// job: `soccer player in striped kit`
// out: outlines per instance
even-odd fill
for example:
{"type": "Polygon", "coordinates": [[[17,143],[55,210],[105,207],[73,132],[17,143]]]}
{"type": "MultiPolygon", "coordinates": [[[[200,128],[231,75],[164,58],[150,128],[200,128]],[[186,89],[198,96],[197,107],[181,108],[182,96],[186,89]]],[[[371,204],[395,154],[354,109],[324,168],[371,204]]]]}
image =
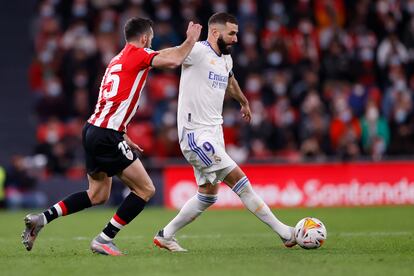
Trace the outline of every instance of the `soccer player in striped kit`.
{"type": "Polygon", "coordinates": [[[208,37],[206,41],[197,42],[188,56],[183,62],[180,82],[177,120],[180,145],[183,155],[193,167],[198,188],[197,194],[186,202],[177,216],[154,237],[155,246],[177,252],[187,250],[180,246],[175,238],[175,233],[191,222],[216,201],[219,187],[218,183],[222,181],[226,184],[239,196],[245,207],[271,228],[282,240],[283,244],[287,247],[293,247],[296,243],[292,228],[279,221],[259,196],[254,192],[246,175],[225,151],[225,146],[222,127],[223,120],[222,111],[225,92],[240,103],[242,117],[250,123],[251,113],[248,101],[241,91],[232,71],[232,59],[230,54],[231,46],[237,42],[238,25],[235,17],[226,13],[217,13],[210,17],[208,25],[208,37]]]}
{"type": "Polygon", "coordinates": [[[126,134],[128,124],[138,108],[140,95],[151,67],[162,68],[174,68],[180,65],[198,40],[201,32],[201,25],[190,22],[187,31],[187,38],[180,46],[166,49],[157,52],[150,49],[153,36],[152,24],[151,20],[140,18],[132,18],[125,24],[124,31],[126,44],[122,51],[112,59],[105,72],[100,87],[99,97],[94,112],[85,125],[82,133],[83,145],[86,155],[86,165],[89,184],[88,190],[76,193],[71,195],[39,214],[29,214],[24,219],[26,227],[22,235],[22,242],[29,252],[32,248],[35,240],[41,229],[56,218],[78,212],[86,208],[106,202],[109,197],[112,183],[112,176],[117,175],[131,191],[121,204],[102,232],[91,241],[91,250],[96,253],[108,255],[123,255],[113,242],[115,235],[138,215],[155,192],[153,184],[134,150],[143,151],[140,147],[130,140],[126,134]]]}

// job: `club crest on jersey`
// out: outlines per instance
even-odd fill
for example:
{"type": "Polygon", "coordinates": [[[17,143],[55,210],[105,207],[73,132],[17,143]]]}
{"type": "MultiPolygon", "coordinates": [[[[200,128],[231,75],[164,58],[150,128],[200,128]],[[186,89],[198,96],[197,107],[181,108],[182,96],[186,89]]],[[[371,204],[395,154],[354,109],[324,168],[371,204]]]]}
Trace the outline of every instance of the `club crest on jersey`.
{"type": "Polygon", "coordinates": [[[213,156],[215,163],[220,163],[222,161],[221,157],[220,157],[217,155],[213,155],[213,156]]]}
{"type": "Polygon", "coordinates": [[[152,54],[151,53],[155,52],[155,51],[149,48],[144,48],[144,49],[148,54],[152,54]]]}
{"type": "Polygon", "coordinates": [[[122,151],[123,155],[130,160],[133,160],[133,154],[130,148],[127,144],[126,141],[123,141],[118,144],[118,148],[122,151]]]}

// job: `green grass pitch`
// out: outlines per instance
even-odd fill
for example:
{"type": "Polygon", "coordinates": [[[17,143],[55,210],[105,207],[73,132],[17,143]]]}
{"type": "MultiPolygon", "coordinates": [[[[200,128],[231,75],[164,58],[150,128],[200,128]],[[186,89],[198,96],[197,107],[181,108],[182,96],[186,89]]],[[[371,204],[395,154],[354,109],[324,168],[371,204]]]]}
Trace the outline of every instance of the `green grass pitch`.
{"type": "Polygon", "coordinates": [[[136,219],[120,232],[116,240],[118,246],[126,252],[128,256],[116,257],[93,255],[89,249],[89,242],[102,229],[115,210],[107,209],[93,209],[65,217],[55,221],[42,230],[32,251],[28,253],[20,242],[20,235],[23,228],[24,212],[0,212],[0,275],[175,275],[254,275],[410,275],[414,275],[414,206],[398,207],[306,209],[294,209],[272,210],[283,221],[292,225],[304,216],[313,216],[319,218],[327,225],[328,239],[322,248],[315,250],[304,250],[298,247],[287,249],[283,247],[279,239],[263,224],[246,210],[209,210],[193,223],[178,234],[182,246],[189,249],[188,253],[175,254],[155,248],[152,244],[152,236],[173,217],[177,212],[154,208],[148,208],[136,219]]]}

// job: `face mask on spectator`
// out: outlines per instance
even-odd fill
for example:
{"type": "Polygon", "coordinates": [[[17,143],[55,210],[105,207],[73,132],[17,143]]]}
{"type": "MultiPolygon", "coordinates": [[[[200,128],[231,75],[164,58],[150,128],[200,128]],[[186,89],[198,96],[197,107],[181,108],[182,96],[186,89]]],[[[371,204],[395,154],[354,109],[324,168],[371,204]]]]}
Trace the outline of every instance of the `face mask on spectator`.
{"type": "Polygon", "coordinates": [[[377,120],[379,115],[378,112],[377,108],[373,107],[370,107],[367,111],[366,117],[368,121],[375,121],[377,120]]]}
{"type": "Polygon", "coordinates": [[[365,48],[361,49],[360,53],[360,57],[362,61],[372,61],[374,57],[374,54],[372,49],[370,48],[365,48]]]}
{"type": "Polygon", "coordinates": [[[286,127],[286,125],[290,125],[294,122],[295,118],[294,113],[292,111],[288,111],[284,113],[283,117],[282,121],[283,119],[283,123],[286,127]]]}
{"type": "Polygon", "coordinates": [[[106,20],[102,22],[101,23],[99,27],[100,31],[100,32],[105,33],[113,32],[115,29],[114,22],[111,20],[106,20]]]}
{"type": "Polygon", "coordinates": [[[76,87],[81,88],[85,87],[88,83],[88,76],[84,73],[80,73],[76,74],[74,79],[74,83],[76,87]]]}
{"type": "Polygon", "coordinates": [[[72,14],[76,17],[85,17],[87,14],[88,10],[86,5],[82,4],[75,4],[72,8],[72,14]]]}
{"type": "Polygon", "coordinates": [[[312,24],[310,22],[304,21],[299,24],[299,30],[304,34],[310,34],[312,31],[312,24]]]}
{"type": "Polygon", "coordinates": [[[255,5],[252,3],[250,2],[253,2],[248,0],[246,1],[247,0],[243,1],[242,2],[239,6],[239,10],[241,14],[248,15],[254,14],[256,9],[255,10],[255,5]]]}
{"type": "Polygon", "coordinates": [[[234,113],[235,112],[227,112],[223,118],[223,122],[224,126],[234,126],[236,122],[236,117],[234,113]]]}
{"type": "Polygon", "coordinates": [[[249,92],[259,92],[260,88],[261,84],[260,86],[260,81],[254,78],[249,78],[251,79],[248,79],[246,86],[246,90],[249,92]]]}
{"type": "Polygon", "coordinates": [[[46,4],[42,6],[40,10],[40,16],[43,17],[51,17],[55,14],[54,9],[52,5],[51,5],[46,4]]]}
{"type": "Polygon", "coordinates": [[[381,14],[386,14],[389,10],[388,3],[385,1],[378,1],[377,4],[377,12],[381,14]]]}
{"type": "Polygon", "coordinates": [[[260,113],[255,113],[257,112],[253,113],[252,119],[251,122],[252,126],[256,126],[260,125],[263,121],[263,115],[260,113]]]}
{"type": "Polygon", "coordinates": [[[345,123],[349,122],[350,121],[352,117],[352,113],[348,110],[344,110],[346,111],[341,112],[339,116],[340,120],[345,123]]]}
{"type": "Polygon", "coordinates": [[[159,18],[161,20],[169,20],[171,17],[171,10],[167,7],[162,7],[156,12],[157,18],[159,18]]]}
{"type": "Polygon", "coordinates": [[[51,51],[45,50],[46,51],[42,51],[39,55],[39,59],[43,64],[47,64],[51,62],[53,58],[53,53],[52,55],[51,51]]]}
{"type": "Polygon", "coordinates": [[[86,26],[84,25],[78,25],[80,26],[76,26],[73,30],[73,34],[79,36],[83,36],[88,34],[88,30],[86,26]]]}
{"type": "Polygon", "coordinates": [[[273,90],[276,95],[281,96],[285,95],[286,93],[287,87],[285,83],[275,83],[273,86],[273,90]]]}
{"type": "Polygon", "coordinates": [[[395,89],[399,91],[405,91],[407,87],[406,82],[404,80],[400,79],[396,81],[394,85],[395,89]]]}
{"type": "Polygon", "coordinates": [[[407,6],[406,4],[406,9],[411,15],[414,14],[414,1],[408,1],[407,6]]]}
{"type": "Polygon", "coordinates": [[[276,32],[279,31],[280,27],[280,23],[276,20],[269,20],[268,22],[267,20],[266,27],[267,29],[272,32],[276,32]]]}
{"type": "Polygon", "coordinates": [[[213,4],[213,8],[212,8],[214,13],[221,12],[227,12],[227,4],[225,3],[219,2],[217,2],[213,4]]]}
{"type": "Polygon", "coordinates": [[[407,112],[403,109],[399,108],[399,110],[398,108],[394,114],[394,120],[399,124],[403,123],[406,119],[407,115],[407,112]]]}
{"type": "Polygon", "coordinates": [[[243,44],[249,46],[253,46],[257,43],[256,42],[257,39],[255,34],[250,32],[248,32],[243,35],[243,44]]]}
{"type": "Polygon", "coordinates": [[[56,131],[52,130],[49,130],[47,133],[46,138],[46,142],[50,144],[54,144],[58,142],[59,138],[59,137],[56,131]]]}
{"type": "Polygon", "coordinates": [[[272,4],[270,9],[272,13],[272,14],[281,16],[282,15],[284,14],[284,10],[285,10],[283,3],[277,2],[272,4]]]}
{"type": "Polygon", "coordinates": [[[353,93],[353,94],[359,97],[363,96],[364,92],[364,88],[361,84],[357,84],[354,86],[353,93]]]}
{"type": "Polygon", "coordinates": [[[48,83],[46,89],[47,94],[50,96],[55,97],[60,95],[61,93],[61,87],[59,83],[55,81],[51,81],[49,82],[48,83]]]}
{"type": "Polygon", "coordinates": [[[275,51],[274,51],[269,54],[268,53],[267,59],[268,63],[272,65],[279,65],[282,61],[283,57],[282,56],[279,52],[275,51]]]}

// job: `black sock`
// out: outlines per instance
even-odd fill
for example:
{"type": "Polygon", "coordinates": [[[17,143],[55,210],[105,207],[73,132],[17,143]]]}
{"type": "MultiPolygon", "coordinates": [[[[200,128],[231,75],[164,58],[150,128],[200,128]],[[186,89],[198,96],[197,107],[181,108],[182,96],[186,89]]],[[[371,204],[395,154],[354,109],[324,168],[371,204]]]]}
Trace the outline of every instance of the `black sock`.
{"type": "Polygon", "coordinates": [[[91,202],[88,195],[86,191],[82,191],[84,192],[79,192],[71,195],[59,202],[54,205],[47,210],[43,212],[44,216],[45,216],[48,223],[60,216],[63,216],[78,212],[84,209],[92,206],[91,202]]]}
{"type": "Polygon", "coordinates": [[[119,231],[121,229],[127,224],[133,220],[144,208],[147,202],[135,194],[131,192],[124,200],[121,204],[114,216],[102,231],[108,238],[113,239],[119,231]]]}

